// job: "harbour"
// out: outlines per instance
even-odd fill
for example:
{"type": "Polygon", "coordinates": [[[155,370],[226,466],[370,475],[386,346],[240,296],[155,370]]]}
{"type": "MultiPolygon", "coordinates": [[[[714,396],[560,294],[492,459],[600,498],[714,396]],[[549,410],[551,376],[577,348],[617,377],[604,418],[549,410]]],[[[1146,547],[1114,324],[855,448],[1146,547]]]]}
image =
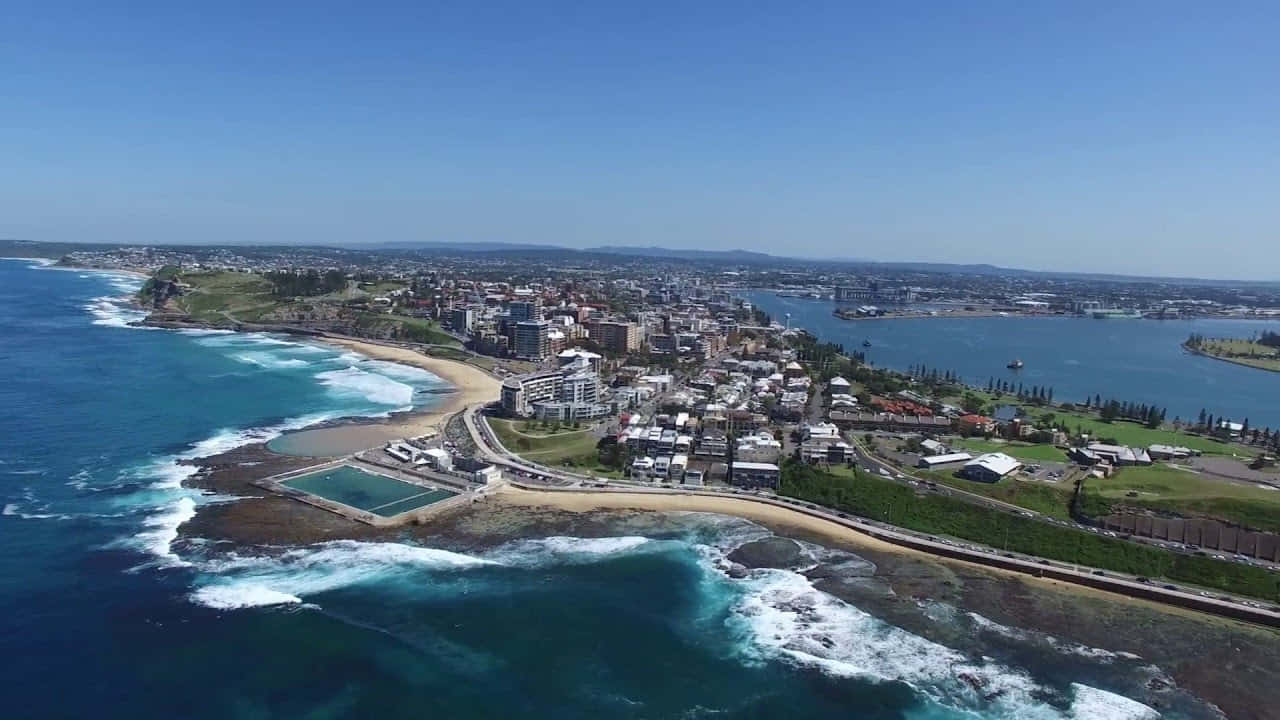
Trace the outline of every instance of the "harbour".
{"type": "Polygon", "coordinates": [[[832,302],[778,296],[770,291],[747,291],[741,296],[779,322],[790,313],[790,327],[802,328],[851,349],[870,343],[863,351],[867,361],[875,366],[902,370],[922,364],[956,372],[965,383],[984,387],[991,378],[1054,388],[1058,400],[1081,402],[1096,395],[1157,404],[1168,409],[1168,418],[1193,419],[1201,409],[1239,421],[1247,417],[1254,426],[1280,427],[1280,410],[1272,400],[1280,394],[1280,376],[1194,354],[1182,349],[1182,344],[1192,332],[1213,337],[1244,337],[1280,327],[1280,321],[1219,319],[1165,320],[1057,316],[1003,317],[952,317],[925,319],[880,319],[875,322],[848,322],[832,316],[832,302]],[[1021,359],[1023,368],[1008,368],[1011,359],[1021,359]]]}

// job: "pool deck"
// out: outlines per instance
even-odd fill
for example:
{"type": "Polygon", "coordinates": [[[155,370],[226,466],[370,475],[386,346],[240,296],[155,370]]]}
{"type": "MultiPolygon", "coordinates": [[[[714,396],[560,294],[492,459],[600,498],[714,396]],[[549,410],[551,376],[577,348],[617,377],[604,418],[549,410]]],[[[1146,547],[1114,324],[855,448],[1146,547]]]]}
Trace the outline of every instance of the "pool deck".
{"type": "Polygon", "coordinates": [[[254,481],[251,484],[269,491],[342,516],[355,521],[378,527],[393,527],[422,521],[443,510],[468,503],[484,492],[486,488],[475,488],[461,478],[423,469],[408,470],[358,457],[353,455],[324,462],[254,481]],[[441,488],[457,494],[453,497],[410,509],[389,517],[353,507],[285,485],[286,481],[346,465],[362,472],[388,477],[423,488],[424,493],[441,488]]]}

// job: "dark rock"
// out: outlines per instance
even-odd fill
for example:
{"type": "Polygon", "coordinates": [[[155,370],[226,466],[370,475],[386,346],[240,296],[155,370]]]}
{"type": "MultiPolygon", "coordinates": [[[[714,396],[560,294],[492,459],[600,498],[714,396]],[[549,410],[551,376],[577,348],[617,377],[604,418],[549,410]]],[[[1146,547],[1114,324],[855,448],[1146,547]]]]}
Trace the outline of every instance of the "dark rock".
{"type": "Polygon", "coordinates": [[[806,565],[811,562],[803,553],[800,544],[793,540],[775,536],[747,543],[739,547],[729,554],[728,559],[750,568],[771,568],[782,569],[806,565]]]}

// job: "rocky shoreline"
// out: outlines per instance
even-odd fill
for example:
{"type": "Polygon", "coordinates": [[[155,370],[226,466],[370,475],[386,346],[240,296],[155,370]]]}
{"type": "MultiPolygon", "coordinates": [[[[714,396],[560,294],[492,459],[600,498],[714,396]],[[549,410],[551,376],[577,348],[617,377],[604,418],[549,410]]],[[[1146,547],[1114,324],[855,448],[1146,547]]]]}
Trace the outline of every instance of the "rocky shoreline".
{"type": "MultiPolygon", "coordinates": [[[[764,523],[776,536],[743,545],[730,553],[725,571],[730,577],[745,577],[755,568],[798,569],[820,589],[912,634],[976,655],[1015,656],[1019,653],[1060,651],[1054,642],[1133,655],[1166,671],[1175,687],[1161,687],[1167,681],[1154,678],[1146,700],[1158,709],[1161,702],[1173,703],[1184,690],[1217,705],[1228,717],[1262,720],[1280,701],[1280,633],[1227,620],[1167,609],[1095,593],[1078,593],[943,559],[883,551],[808,535],[800,528],[764,523]],[[984,628],[970,613],[1008,628],[1016,628],[1023,637],[1011,638],[984,628]],[[802,542],[829,548],[836,554],[815,563],[803,550],[802,542]],[[938,608],[950,608],[969,618],[939,623],[938,608]]],[[[660,537],[685,515],[638,510],[582,512],[507,504],[498,497],[443,512],[423,525],[384,529],[355,523],[328,512],[266,492],[249,483],[256,478],[313,464],[314,460],[276,454],[260,443],[190,462],[201,469],[186,482],[189,486],[242,500],[202,506],[196,516],[180,528],[177,547],[194,540],[217,541],[232,548],[296,546],[341,539],[415,543],[462,552],[476,552],[522,538],[551,536],[602,537],[632,534],[660,537]]]]}

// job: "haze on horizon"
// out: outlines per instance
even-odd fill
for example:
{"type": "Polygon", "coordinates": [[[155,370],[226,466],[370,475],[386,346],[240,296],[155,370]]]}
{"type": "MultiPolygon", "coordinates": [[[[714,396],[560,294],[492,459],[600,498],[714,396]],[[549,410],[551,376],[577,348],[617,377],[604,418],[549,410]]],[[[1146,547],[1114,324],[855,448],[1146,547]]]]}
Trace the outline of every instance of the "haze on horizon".
{"type": "Polygon", "coordinates": [[[272,3],[270,7],[160,3],[10,8],[1,34],[0,237],[69,242],[210,243],[517,242],[582,247],[620,245],[744,249],[794,256],[991,264],[1032,269],[1269,280],[1280,279],[1280,96],[1275,92],[1280,58],[1280,6],[1270,3],[1133,2],[1124,4],[1007,3],[914,6],[678,4],[613,7],[512,3],[483,8],[394,2],[360,7],[326,3],[272,3]]]}

